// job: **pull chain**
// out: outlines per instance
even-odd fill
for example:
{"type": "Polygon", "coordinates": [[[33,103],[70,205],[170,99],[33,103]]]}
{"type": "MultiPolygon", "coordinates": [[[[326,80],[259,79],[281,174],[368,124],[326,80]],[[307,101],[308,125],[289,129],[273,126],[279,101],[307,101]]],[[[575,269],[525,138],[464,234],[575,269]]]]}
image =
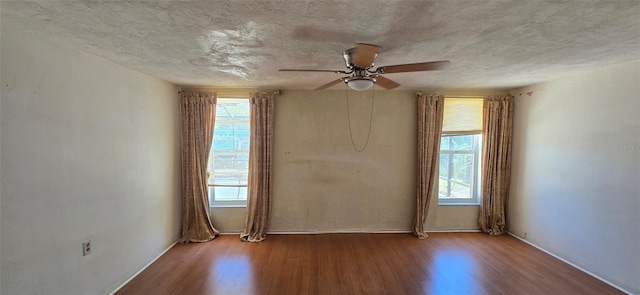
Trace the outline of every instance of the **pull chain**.
{"type": "MultiPolygon", "coordinates": [[[[366,139],[364,146],[360,149],[357,148],[353,138],[350,117],[349,103],[348,88],[346,82],[345,84],[346,97],[347,111],[349,133],[352,145],[357,152],[361,152],[364,151],[367,146],[369,141],[372,123],[372,117],[374,108],[375,92],[373,88],[372,89],[371,109],[370,114],[369,126],[366,139]]],[[[375,84],[371,87],[375,88],[375,84]]]]}

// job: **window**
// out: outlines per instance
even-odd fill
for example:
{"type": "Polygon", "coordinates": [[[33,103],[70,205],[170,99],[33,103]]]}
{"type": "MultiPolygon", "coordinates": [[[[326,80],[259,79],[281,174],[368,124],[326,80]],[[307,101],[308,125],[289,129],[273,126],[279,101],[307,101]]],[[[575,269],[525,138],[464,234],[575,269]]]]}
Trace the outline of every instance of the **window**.
{"type": "Polygon", "coordinates": [[[250,128],[250,104],[248,99],[238,98],[218,98],[217,103],[213,142],[208,165],[209,181],[208,180],[210,204],[214,207],[225,207],[246,206],[249,154],[250,128]]]}
{"type": "Polygon", "coordinates": [[[439,159],[438,192],[438,205],[478,205],[480,201],[481,136],[482,131],[483,97],[445,97],[444,107],[443,130],[439,159]]]}
{"type": "Polygon", "coordinates": [[[475,204],[479,204],[480,186],[480,180],[481,134],[475,134],[473,135],[446,135],[442,136],[439,160],[439,177],[438,186],[439,204],[462,204],[466,205],[475,204]]]}

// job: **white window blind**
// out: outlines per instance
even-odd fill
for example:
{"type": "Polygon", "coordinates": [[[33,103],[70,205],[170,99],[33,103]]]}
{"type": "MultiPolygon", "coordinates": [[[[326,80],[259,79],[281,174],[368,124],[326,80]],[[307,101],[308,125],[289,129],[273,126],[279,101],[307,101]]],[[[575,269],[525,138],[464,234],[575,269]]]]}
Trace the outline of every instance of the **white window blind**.
{"type": "Polygon", "coordinates": [[[483,103],[484,99],[481,97],[466,98],[454,97],[445,97],[444,105],[443,124],[443,134],[477,134],[482,131],[483,103]]]}

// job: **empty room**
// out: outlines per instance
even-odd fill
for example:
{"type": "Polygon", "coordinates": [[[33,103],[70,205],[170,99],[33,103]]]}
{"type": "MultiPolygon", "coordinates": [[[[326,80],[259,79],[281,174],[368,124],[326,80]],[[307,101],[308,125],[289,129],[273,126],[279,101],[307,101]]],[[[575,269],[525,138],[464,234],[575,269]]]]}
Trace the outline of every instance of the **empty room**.
{"type": "Polygon", "coordinates": [[[0,295],[173,294],[640,294],[640,2],[636,0],[500,1],[335,0],[117,1],[1,0],[0,5],[0,295]]]}

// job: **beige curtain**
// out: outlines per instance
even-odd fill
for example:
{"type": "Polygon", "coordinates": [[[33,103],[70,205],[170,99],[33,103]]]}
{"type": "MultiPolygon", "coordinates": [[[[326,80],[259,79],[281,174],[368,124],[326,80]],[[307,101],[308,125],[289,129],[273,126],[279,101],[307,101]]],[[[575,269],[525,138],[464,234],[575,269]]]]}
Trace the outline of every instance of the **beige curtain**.
{"type": "Polygon", "coordinates": [[[491,235],[499,235],[506,232],[506,210],[510,180],[513,112],[513,96],[485,98],[483,110],[483,138],[482,161],[482,201],[480,209],[479,224],[482,231],[491,235]]]}
{"type": "Polygon", "coordinates": [[[212,225],[210,219],[210,209],[208,197],[207,176],[207,164],[212,143],[216,108],[216,93],[182,92],[180,96],[180,106],[182,126],[181,142],[182,146],[182,202],[183,214],[181,243],[194,242],[205,242],[214,239],[219,232],[212,225]]]}
{"type": "Polygon", "coordinates": [[[424,95],[420,94],[418,97],[418,149],[417,182],[416,213],[413,228],[413,234],[420,239],[424,239],[428,237],[424,230],[424,224],[426,220],[431,196],[435,187],[435,175],[438,162],[443,120],[444,100],[443,96],[424,95]]]}
{"type": "Polygon", "coordinates": [[[251,108],[251,129],[249,165],[247,210],[245,221],[245,228],[240,237],[244,241],[255,242],[259,242],[265,239],[270,216],[271,199],[272,191],[272,161],[273,139],[274,130],[273,130],[275,94],[271,93],[252,93],[250,98],[251,108]]]}

